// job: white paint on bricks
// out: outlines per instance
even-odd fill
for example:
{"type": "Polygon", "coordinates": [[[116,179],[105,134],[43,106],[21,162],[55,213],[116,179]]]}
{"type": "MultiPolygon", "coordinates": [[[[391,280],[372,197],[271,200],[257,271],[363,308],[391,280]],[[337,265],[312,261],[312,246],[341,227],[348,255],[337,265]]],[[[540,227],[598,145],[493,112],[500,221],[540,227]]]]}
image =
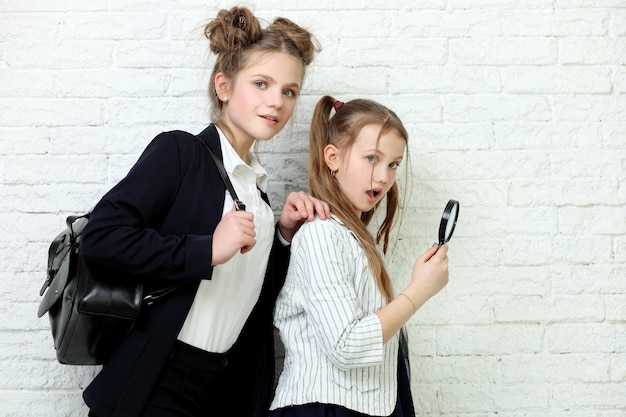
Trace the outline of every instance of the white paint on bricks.
{"type": "MultiPolygon", "coordinates": [[[[256,3],[255,12],[266,20],[281,14],[311,29],[324,47],[309,72],[292,125],[258,151],[270,174],[270,197],[277,212],[288,191],[306,189],[307,131],[314,103],[325,93],[344,101],[361,96],[381,101],[399,113],[409,131],[411,158],[398,176],[405,187],[404,171],[411,164],[411,193],[389,266],[398,290],[408,282],[414,259],[435,241],[439,215],[449,197],[461,201],[460,219],[450,246],[450,284],[410,320],[413,394],[419,416],[468,417],[626,417],[626,35],[626,3],[622,0],[459,0],[339,2],[289,2],[273,0],[256,3]]],[[[63,226],[66,214],[87,209],[128,171],[147,143],[162,130],[183,129],[198,133],[210,119],[206,91],[212,59],[201,34],[202,23],[230,2],[92,1],[27,2],[11,0],[0,3],[0,276],[0,415],[10,417],[86,416],[80,393],[99,369],[56,364],[47,318],[37,319],[38,292],[45,275],[47,245],[63,226]]]]}

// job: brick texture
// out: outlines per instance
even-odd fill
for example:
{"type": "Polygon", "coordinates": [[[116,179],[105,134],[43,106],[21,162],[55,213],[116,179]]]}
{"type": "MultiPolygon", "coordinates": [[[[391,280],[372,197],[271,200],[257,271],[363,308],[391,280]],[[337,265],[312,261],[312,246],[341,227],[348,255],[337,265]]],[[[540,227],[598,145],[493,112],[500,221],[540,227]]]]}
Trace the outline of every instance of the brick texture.
{"type": "MultiPolygon", "coordinates": [[[[626,21],[626,0],[455,0],[339,2],[328,0],[309,2],[256,1],[256,15],[267,20],[281,14],[313,30],[323,47],[309,73],[292,123],[276,138],[258,148],[260,156],[270,173],[270,196],[277,213],[289,191],[306,189],[307,132],[313,105],[323,93],[345,100],[360,96],[378,100],[395,109],[410,132],[410,161],[401,169],[400,186],[406,190],[405,213],[388,263],[398,289],[408,282],[414,259],[436,240],[439,217],[448,198],[460,199],[461,209],[456,234],[450,245],[450,284],[409,322],[415,403],[420,416],[460,417],[626,417],[626,21]]],[[[209,122],[206,88],[212,62],[201,29],[205,21],[231,2],[130,0],[1,0],[0,5],[0,229],[0,415],[8,417],[86,416],[80,393],[99,368],[63,366],[56,362],[47,317],[36,318],[49,241],[63,226],[66,214],[88,209],[127,172],[147,143],[161,131],[179,129],[198,132],[209,122]]]]}

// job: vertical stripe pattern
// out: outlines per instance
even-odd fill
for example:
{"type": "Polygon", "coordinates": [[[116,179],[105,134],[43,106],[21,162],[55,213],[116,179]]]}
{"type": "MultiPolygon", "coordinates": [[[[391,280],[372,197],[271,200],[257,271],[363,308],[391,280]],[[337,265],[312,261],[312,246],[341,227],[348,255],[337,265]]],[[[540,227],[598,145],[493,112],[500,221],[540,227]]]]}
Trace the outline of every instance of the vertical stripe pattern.
{"type": "Polygon", "coordinates": [[[334,216],[329,221],[316,220],[303,226],[293,239],[291,261],[286,281],[277,301],[274,318],[285,347],[284,367],[271,409],[315,402],[340,405],[358,412],[376,416],[386,416],[392,413],[396,402],[397,390],[396,376],[398,340],[396,336],[383,346],[381,324],[375,312],[387,303],[379,289],[369,268],[365,253],[355,235],[334,216]]]}

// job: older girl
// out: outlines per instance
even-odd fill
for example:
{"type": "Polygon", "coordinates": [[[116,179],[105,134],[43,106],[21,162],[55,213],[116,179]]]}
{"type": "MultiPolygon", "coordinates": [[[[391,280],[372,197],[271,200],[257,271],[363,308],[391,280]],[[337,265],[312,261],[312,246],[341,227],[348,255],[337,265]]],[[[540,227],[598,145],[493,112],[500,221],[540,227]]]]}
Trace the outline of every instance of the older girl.
{"type": "Polygon", "coordinates": [[[198,135],[180,131],[163,132],[151,142],[125,178],[103,197],[92,213],[81,243],[83,253],[90,262],[105,265],[124,278],[142,280],[148,292],[189,282],[143,311],[133,331],[124,339],[83,394],[91,416],[105,417],[160,416],[243,416],[264,415],[268,408],[273,379],[272,307],[285,275],[289,254],[288,242],[301,224],[315,214],[328,217],[328,206],[302,193],[290,193],[275,229],[273,213],[266,197],[267,183],[266,173],[250,150],[256,140],[269,141],[283,128],[292,115],[307,65],[312,61],[317,48],[309,32],[285,18],[278,18],[265,29],[247,8],[224,9],[204,28],[211,49],[217,56],[209,87],[215,122],[198,135]],[[245,203],[245,211],[236,209],[205,144],[220,158],[239,198],[245,203]]]}

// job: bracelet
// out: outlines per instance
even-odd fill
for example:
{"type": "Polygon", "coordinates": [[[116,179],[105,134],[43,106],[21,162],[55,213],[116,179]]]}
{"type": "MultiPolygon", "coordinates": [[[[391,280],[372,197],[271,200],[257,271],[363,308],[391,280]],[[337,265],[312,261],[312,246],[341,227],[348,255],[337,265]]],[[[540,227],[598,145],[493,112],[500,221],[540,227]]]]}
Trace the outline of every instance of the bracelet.
{"type": "Polygon", "coordinates": [[[400,292],[399,295],[401,295],[405,297],[411,304],[413,306],[414,314],[416,313],[417,309],[416,305],[413,301],[409,296],[402,292],[400,292]]]}

